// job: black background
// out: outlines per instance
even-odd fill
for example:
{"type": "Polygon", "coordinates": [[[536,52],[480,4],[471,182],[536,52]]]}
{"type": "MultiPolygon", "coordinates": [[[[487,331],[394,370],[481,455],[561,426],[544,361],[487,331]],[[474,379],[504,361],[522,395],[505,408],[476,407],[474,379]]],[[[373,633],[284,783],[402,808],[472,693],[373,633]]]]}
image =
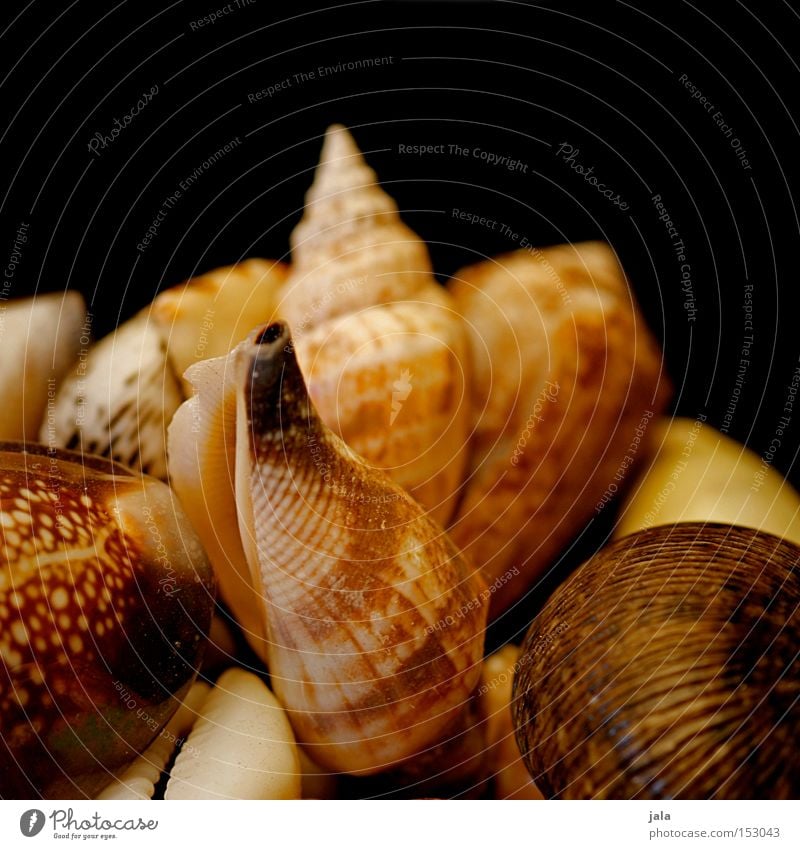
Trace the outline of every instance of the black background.
{"type": "MultiPolygon", "coordinates": [[[[719,426],[734,396],[745,327],[745,285],[753,284],[754,340],[729,432],[762,453],[773,441],[800,350],[791,296],[797,288],[798,224],[798,115],[800,18],[788,3],[514,3],[351,3],[312,12],[256,0],[199,29],[191,24],[225,3],[49,3],[3,4],[10,22],[0,38],[3,122],[0,251],[4,268],[21,222],[30,226],[9,296],[78,287],[90,302],[96,332],[105,333],[164,288],[194,274],[253,255],[288,259],[288,235],[298,219],[327,124],[346,123],[413,228],[426,238],[442,280],[462,265],[519,246],[505,235],[453,218],[453,207],[501,220],[534,244],[606,238],[619,253],[652,328],[662,341],[676,389],[673,409],[690,416],[704,412],[719,426]],[[242,143],[203,174],[171,210],[144,253],[136,249],[164,201],[199,164],[237,136],[242,143]],[[399,145],[428,143],[477,148],[522,160],[528,173],[512,172],[470,156],[400,154],[399,145]],[[651,197],[660,193],[686,247],[696,319],[689,322],[679,264],[651,197]],[[630,206],[620,210],[572,170],[555,152],[565,142],[580,150],[578,158],[630,206]],[[105,133],[155,84],[160,92],[99,157],[87,150],[94,133],[105,133]],[[328,65],[374,57],[393,57],[380,67],[335,72],[300,84],[292,76],[328,65]],[[745,151],[751,169],[745,169],[714,115],[717,110],[745,151]],[[684,73],[714,105],[709,113],[679,80],[684,73]],[[251,104],[247,95],[290,78],[290,86],[251,104]]],[[[800,428],[794,418],[774,458],[774,465],[800,482],[793,467],[800,428]]]]}
{"type": "MultiPolygon", "coordinates": [[[[611,243],[621,258],[651,327],[662,342],[675,390],[672,410],[691,417],[703,412],[718,427],[735,398],[730,433],[763,454],[773,442],[800,352],[793,297],[797,288],[799,170],[800,16],[785,2],[551,3],[357,2],[308,13],[291,4],[255,0],[198,29],[191,24],[226,5],[222,0],[149,4],[137,0],[11,3],[2,0],[0,47],[0,263],[5,270],[20,224],[28,224],[27,240],[6,297],[77,287],[87,297],[99,336],[151,300],[156,292],[195,274],[252,255],[288,259],[288,236],[298,221],[327,124],[346,123],[410,225],[428,241],[441,280],[469,263],[519,246],[505,235],[452,217],[454,207],[499,220],[536,246],[598,237],[611,243]],[[236,137],[242,141],[184,192],[145,251],[136,249],[168,196],[209,156],[236,137]],[[403,154],[398,145],[453,144],[521,159],[528,173],[511,172],[469,156],[403,154]],[[685,244],[696,317],[690,321],[674,246],[652,202],[660,194],[685,244]],[[555,152],[563,142],[580,150],[578,160],[629,204],[623,211],[577,175],[555,152]],[[87,148],[95,133],[106,134],[156,84],[160,92],[98,157],[87,148]],[[753,330],[752,361],[737,388],[745,324],[745,292],[752,284],[753,330]],[[300,83],[293,76],[331,65],[381,57],[377,68],[336,72],[300,83]],[[716,111],[746,152],[747,170],[714,117],[716,111]],[[247,96],[288,79],[290,86],[251,104],[247,96]],[[684,74],[715,107],[708,112],[680,80],[684,74]]],[[[774,456],[774,465],[800,485],[795,463],[800,429],[800,404],[774,456]]],[[[507,624],[489,645],[520,634],[526,620],[507,624]]]]}

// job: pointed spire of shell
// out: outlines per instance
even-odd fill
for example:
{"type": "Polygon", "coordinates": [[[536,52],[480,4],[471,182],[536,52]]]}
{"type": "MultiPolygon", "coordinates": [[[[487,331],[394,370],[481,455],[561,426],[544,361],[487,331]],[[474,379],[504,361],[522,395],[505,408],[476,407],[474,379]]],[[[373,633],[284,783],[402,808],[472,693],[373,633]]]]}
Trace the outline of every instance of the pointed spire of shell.
{"type": "Polygon", "coordinates": [[[374,171],[368,166],[349,132],[341,124],[328,128],[314,181],[307,194],[304,216],[291,236],[293,270],[288,283],[281,313],[287,317],[297,338],[326,319],[370,306],[415,296],[434,282],[426,244],[400,220],[396,203],[379,185],[374,171]]]}

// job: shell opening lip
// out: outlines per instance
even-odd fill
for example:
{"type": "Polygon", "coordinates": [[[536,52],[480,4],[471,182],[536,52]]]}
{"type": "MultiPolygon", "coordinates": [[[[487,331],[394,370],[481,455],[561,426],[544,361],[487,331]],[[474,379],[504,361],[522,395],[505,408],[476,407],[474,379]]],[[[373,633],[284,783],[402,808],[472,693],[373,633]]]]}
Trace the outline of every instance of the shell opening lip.
{"type": "Polygon", "coordinates": [[[283,322],[273,322],[267,326],[256,335],[255,344],[259,345],[266,344],[271,344],[279,340],[285,333],[287,329],[283,322]]]}

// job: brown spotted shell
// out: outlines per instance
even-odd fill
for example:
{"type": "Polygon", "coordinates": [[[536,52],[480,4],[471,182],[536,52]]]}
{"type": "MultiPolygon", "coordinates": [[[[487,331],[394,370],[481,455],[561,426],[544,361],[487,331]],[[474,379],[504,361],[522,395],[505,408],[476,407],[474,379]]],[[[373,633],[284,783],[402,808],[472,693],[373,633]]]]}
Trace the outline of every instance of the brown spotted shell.
{"type": "Polygon", "coordinates": [[[800,547],[763,532],[721,524],[683,523],[656,527],[621,539],[600,551],[551,597],[528,631],[513,688],[517,740],[531,774],[544,795],[565,798],[637,798],[641,799],[704,798],[799,798],[800,762],[794,755],[800,726],[800,547]]]}
{"type": "Polygon", "coordinates": [[[638,311],[623,273],[610,246],[593,242],[542,249],[522,250],[471,266],[454,275],[449,287],[469,334],[473,391],[470,462],[458,511],[449,528],[453,539],[483,571],[488,583],[497,589],[492,596],[493,617],[519,599],[595,513],[631,475],[631,467],[639,458],[650,420],[661,411],[669,395],[658,348],[638,311]]]}
{"type": "Polygon", "coordinates": [[[212,573],[200,544],[166,486],[103,459],[0,442],[0,739],[0,798],[92,796],[154,739],[194,680],[214,606],[212,573]]]}

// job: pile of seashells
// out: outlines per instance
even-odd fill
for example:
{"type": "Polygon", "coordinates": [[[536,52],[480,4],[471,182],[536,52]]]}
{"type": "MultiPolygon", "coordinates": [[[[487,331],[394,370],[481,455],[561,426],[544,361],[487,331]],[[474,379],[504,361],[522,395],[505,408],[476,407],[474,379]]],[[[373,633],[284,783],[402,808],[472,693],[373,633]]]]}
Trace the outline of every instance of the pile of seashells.
{"type": "Polygon", "coordinates": [[[775,767],[755,780],[720,768],[719,751],[747,755],[748,711],[767,697],[779,730],[761,740],[764,768],[797,730],[797,669],[779,686],[780,668],[797,662],[769,647],[797,635],[798,498],[777,473],[762,470],[758,493],[740,497],[755,457],[702,423],[661,420],[670,392],[661,357],[612,250],[601,242],[522,250],[465,268],[443,287],[434,278],[426,244],[408,228],[343,126],[329,129],[303,218],[292,234],[292,265],[253,258],[163,291],[146,309],[89,348],[83,302],[75,292],[4,304],[0,338],[8,361],[0,379],[0,532],[0,797],[197,798],[299,798],[358,792],[356,776],[382,775],[381,789],[413,795],[578,796],[798,792],[797,767],[775,767]],[[527,593],[599,509],[636,476],[633,466],[650,467],[622,510],[626,535],[580,568],[534,621],[525,644],[483,657],[486,624],[525,606],[527,593]],[[725,665],[743,631],[739,622],[704,672],[698,656],[739,599],[752,617],[769,610],[755,650],[725,665]],[[702,577],[706,595],[725,589],[727,602],[709,612],[691,593],[702,577]],[[680,577],[661,609],[649,605],[673,579],[663,558],[680,577]],[[663,659],[694,634],[677,670],[663,659]],[[773,571],[755,568],[768,555],[773,571]]]}

